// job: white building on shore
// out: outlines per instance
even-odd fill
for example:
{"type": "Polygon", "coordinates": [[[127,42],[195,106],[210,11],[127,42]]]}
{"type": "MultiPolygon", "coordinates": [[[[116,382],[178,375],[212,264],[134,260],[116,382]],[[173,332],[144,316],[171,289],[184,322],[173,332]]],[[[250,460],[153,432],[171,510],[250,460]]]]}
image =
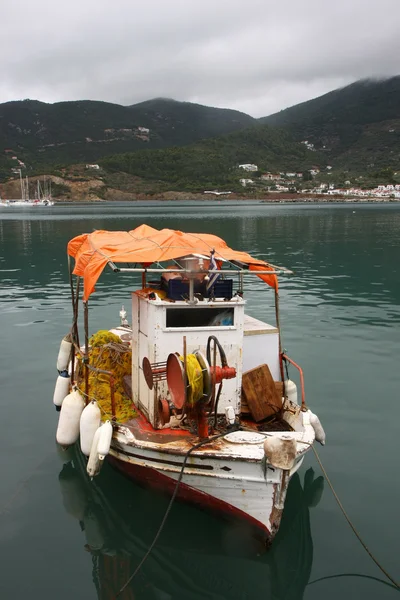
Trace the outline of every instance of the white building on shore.
{"type": "Polygon", "coordinates": [[[258,171],[258,166],[254,164],[240,164],[239,167],[240,168],[244,170],[249,172],[253,172],[258,171]]]}

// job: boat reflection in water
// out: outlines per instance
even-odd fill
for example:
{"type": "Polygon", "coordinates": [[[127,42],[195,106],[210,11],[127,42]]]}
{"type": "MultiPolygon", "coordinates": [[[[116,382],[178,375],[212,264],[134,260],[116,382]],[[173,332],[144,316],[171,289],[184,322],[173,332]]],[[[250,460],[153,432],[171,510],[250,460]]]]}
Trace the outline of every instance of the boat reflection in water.
{"type": "MultiPolygon", "coordinates": [[[[243,523],[225,522],[191,506],[175,502],[159,539],[140,571],[118,598],[125,600],[170,600],[180,598],[187,600],[221,599],[242,600],[265,598],[293,600],[302,598],[311,573],[313,557],[313,546],[310,527],[309,508],[318,504],[322,494],[324,481],[322,477],[315,478],[311,468],[305,472],[303,485],[297,472],[291,479],[280,529],[270,549],[265,551],[243,523]]],[[[65,510],[80,522],[85,547],[93,556],[93,579],[99,600],[112,600],[134,571],[145,554],[158,529],[166,510],[169,498],[138,486],[105,464],[100,476],[92,481],[87,477],[85,460],[78,449],[72,448],[64,456],[64,464],[59,476],[60,487],[65,510]]]]}

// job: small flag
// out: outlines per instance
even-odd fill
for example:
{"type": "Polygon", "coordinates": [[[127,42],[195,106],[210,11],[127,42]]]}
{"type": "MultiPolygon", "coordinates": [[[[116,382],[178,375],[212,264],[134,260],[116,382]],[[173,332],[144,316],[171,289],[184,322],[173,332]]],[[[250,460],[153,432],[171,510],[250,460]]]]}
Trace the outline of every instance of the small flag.
{"type": "MultiPolygon", "coordinates": [[[[209,275],[209,279],[206,286],[207,292],[213,286],[220,276],[220,274],[218,273],[212,273],[209,275]]],[[[212,250],[211,253],[209,266],[209,270],[214,270],[218,269],[217,263],[216,263],[214,255],[215,255],[215,250],[212,250]]]]}

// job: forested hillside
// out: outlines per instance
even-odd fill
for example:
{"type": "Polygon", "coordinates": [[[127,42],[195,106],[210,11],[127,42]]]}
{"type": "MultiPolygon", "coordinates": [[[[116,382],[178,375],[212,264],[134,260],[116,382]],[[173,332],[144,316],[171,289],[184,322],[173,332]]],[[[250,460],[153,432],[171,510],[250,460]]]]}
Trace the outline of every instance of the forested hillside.
{"type": "Polygon", "coordinates": [[[249,176],[237,166],[242,163],[255,163],[260,171],[309,169],[318,156],[300,144],[292,141],[291,137],[285,132],[268,126],[260,126],[231,134],[214,138],[183,148],[175,147],[162,150],[144,151],[112,156],[104,159],[99,163],[109,172],[125,172],[146,179],[168,182],[172,189],[184,189],[188,190],[209,189],[217,186],[222,189],[240,188],[239,179],[249,176]]]}
{"type": "Polygon", "coordinates": [[[0,107],[0,169],[4,177],[10,173],[10,169],[19,165],[13,162],[12,156],[16,156],[28,169],[43,170],[57,164],[67,164],[83,162],[93,162],[106,155],[150,148],[161,148],[170,146],[190,144],[202,139],[239,130],[257,123],[251,116],[233,110],[214,108],[191,103],[159,98],[131,106],[122,106],[105,102],[87,101],[63,102],[48,104],[32,100],[4,103],[0,107]]]}
{"type": "Polygon", "coordinates": [[[338,167],[364,172],[368,169],[389,166],[400,169],[400,75],[386,80],[362,80],[343,88],[335,90],[318,98],[308,101],[261,119],[261,123],[284,128],[298,141],[307,141],[324,153],[327,161],[338,167]]]}

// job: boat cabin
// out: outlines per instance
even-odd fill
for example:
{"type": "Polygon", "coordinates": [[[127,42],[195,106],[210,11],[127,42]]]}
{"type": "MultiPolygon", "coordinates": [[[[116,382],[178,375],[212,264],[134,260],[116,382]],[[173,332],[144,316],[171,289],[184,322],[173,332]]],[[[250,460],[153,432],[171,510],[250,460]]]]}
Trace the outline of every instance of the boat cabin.
{"type": "Polygon", "coordinates": [[[224,381],[216,414],[224,415],[227,407],[232,406],[235,414],[239,414],[241,402],[242,373],[263,363],[267,364],[274,379],[279,381],[279,340],[278,329],[245,314],[245,299],[236,293],[232,298],[214,297],[196,297],[192,303],[189,299],[176,300],[163,294],[163,300],[158,296],[157,289],[148,288],[132,292],[132,389],[133,401],[145,414],[154,428],[165,425],[159,411],[161,399],[172,400],[166,379],[155,380],[153,388],[149,388],[143,369],[143,361],[146,357],[155,370],[164,366],[171,352],[184,353],[183,340],[186,339],[186,354],[192,354],[198,350],[205,356],[208,338],[213,335],[217,337],[225,352],[228,365],[235,369],[236,377],[224,381]]]}

